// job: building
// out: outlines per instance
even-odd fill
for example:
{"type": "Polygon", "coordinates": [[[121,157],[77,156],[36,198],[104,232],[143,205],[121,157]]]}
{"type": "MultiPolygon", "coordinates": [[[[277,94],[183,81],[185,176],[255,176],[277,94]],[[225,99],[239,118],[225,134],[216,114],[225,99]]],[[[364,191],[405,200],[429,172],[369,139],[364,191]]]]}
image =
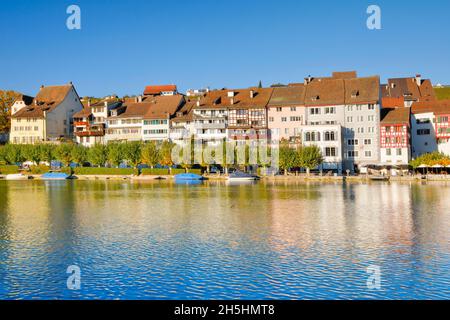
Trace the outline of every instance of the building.
{"type": "Polygon", "coordinates": [[[410,108],[401,106],[397,108],[383,108],[381,112],[380,133],[380,147],[381,165],[388,166],[408,166],[411,159],[410,111],[410,108]]]}
{"type": "Polygon", "coordinates": [[[73,140],[73,115],[83,109],[80,99],[72,83],[67,85],[42,87],[34,99],[29,103],[30,99],[22,97],[20,100],[16,101],[12,107],[12,111],[10,142],[24,144],[43,142],[55,142],[63,139],[68,140],[73,140]]]}
{"type": "Polygon", "coordinates": [[[450,100],[437,100],[433,101],[425,101],[413,103],[411,109],[412,153],[413,158],[419,157],[421,154],[437,151],[450,155],[450,125],[449,121],[450,111],[450,100]]]}
{"type": "Polygon", "coordinates": [[[268,130],[267,107],[273,92],[273,88],[251,88],[249,89],[227,90],[227,96],[223,98],[222,104],[227,105],[228,113],[228,139],[242,142],[246,140],[263,140],[267,141],[271,138],[268,130]]]}
{"type": "Polygon", "coordinates": [[[268,119],[268,129],[270,130],[271,138],[274,141],[283,139],[295,142],[301,135],[301,127],[305,125],[306,117],[306,109],[304,104],[305,96],[305,85],[303,84],[297,86],[275,87],[267,107],[268,119]]]}
{"type": "Polygon", "coordinates": [[[143,107],[148,109],[143,118],[143,129],[142,127],[143,136],[142,137],[144,141],[161,141],[170,139],[171,123],[171,119],[176,115],[177,111],[181,108],[185,101],[183,95],[175,95],[146,97],[142,103],[143,107]]]}
{"type": "Polygon", "coordinates": [[[161,85],[147,86],[144,91],[144,96],[159,96],[157,95],[164,96],[169,96],[178,94],[177,87],[176,85],[172,84],[168,85],[161,85]]]}
{"type": "Polygon", "coordinates": [[[122,103],[119,99],[113,97],[105,99],[91,105],[90,99],[87,101],[87,105],[80,111],[74,114],[74,133],[77,144],[78,143],[88,147],[98,143],[102,144],[105,143],[104,137],[106,133],[107,119],[111,116],[112,110],[121,107],[122,103]]]}
{"type": "Polygon", "coordinates": [[[404,98],[404,106],[409,107],[415,102],[436,100],[435,93],[431,81],[428,79],[423,79],[419,74],[414,77],[404,78],[398,78],[388,79],[388,83],[381,85],[381,91],[382,97],[400,98],[404,98]]]}
{"type": "Polygon", "coordinates": [[[189,138],[196,133],[193,118],[193,107],[197,104],[197,100],[187,100],[181,108],[176,112],[175,116],[171,120],[171,124],[169,134],[169,139],[173,142],[180,143],[184,140],[189,138]]]}
{"type": "Polygon", "coordinates": [[[380,107],[381,106],[379,76],[356,78],[356,72],[335,72],[331,78],[315,78],[309,77],[305,79],[305,89],[306,125],[310,126],[319,125],[340,125],[342,129],[342,148],[343,170],[348,170],[352,172],[362,167],[379,164],[380,158],[379,152],[380,146],[379,135],[380,107]]]}

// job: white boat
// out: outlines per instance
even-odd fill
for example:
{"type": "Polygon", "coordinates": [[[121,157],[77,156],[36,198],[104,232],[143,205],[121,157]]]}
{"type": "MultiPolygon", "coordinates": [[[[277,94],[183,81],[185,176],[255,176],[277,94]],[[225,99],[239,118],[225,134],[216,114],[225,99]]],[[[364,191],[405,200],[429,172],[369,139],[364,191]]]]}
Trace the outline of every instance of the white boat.
{"type": "Polygon", "coordinates": [[[27,175],[25,175],[20,173],[18,174],[10,174],[6,175],[5,179],[8,180],[27,180],[31,178],[27,175]]]}
{"type": "Polygon", "coordinates": [[[228,181],[250,181],[258,180],[260,179],[258,176],[245,173],[244,172],[236,171],[228,176],[228,181]]]}

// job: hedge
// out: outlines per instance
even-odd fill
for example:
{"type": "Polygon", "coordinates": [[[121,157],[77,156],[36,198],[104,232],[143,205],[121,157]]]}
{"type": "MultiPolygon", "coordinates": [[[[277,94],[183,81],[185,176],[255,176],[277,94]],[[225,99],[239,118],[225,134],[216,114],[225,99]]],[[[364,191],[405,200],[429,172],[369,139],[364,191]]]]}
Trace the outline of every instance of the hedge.
{"type": "Polygon", "coordinates": [[[167,175],[169,174],[169,170],[168,169],[160,168],[152,168],[154,169],[148,168],[144,168],[146,169],[141,169],[141,174],[144,175],[167,175]]]}
{"type": "Polygon", "coordinates": [[[19,167],[15,165],[3,165],[5,166],[0,166],[0,174],[5,174],[3,175],[10,174],[14,174],[19,173],[19,167]]]}
{"type": "Polygon", "coordinates": [[[78,168],[74,168],[74,174],[77,175],[130,175],[137,174],[137,173],[136,169],[130,168],[114,168],[92,167],[76,167],[78,168]]]}

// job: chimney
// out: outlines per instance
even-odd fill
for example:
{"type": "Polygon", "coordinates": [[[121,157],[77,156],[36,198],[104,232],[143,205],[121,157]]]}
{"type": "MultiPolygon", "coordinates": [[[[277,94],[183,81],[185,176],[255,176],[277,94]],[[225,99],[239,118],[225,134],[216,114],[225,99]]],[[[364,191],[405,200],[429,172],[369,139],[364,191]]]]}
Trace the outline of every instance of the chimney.
{"type": "Polygon", "coordinates": [[[138,97],[135,97],[135,103],[138,103],[138,97]]]}
{"type": "Polygon", "coordinates": [[[420,74],[416,74],[415,79],[416,84],[419,86],[421,86],[421,76],[420,74]]]}
{"type": "Polygon", "coordinates": [[[141,103],[142,103],[142,97],[140,94],[138,97],[138,102],[141,103]]]}
{"type": "Polygon", "coordinates": [[[42,85],[41,84],[40,89],[43,89],[44,87],[44,85],[42,85]]]}
{"type": "Polygon", "coordinates": [[[250,90],[250,98],[253,99],[254,97],[254,91],[252,90],[250,90]]]}
{"type": "Polygon", "coordinates": [[[311,75],[308,75],[307,79],[306,77],[304,83],[305,85],[309,84],[312,80],[312,79],[311,75]]]}
{"type": "Polygon", "coordinates": [[[108,102],[106,101],[104,101],[104,105],[107,109],[108,105],[108,102]]]}
{"type": "Polygon", "coordinates": [[[196,105],[198,107],[200,107],[200,100],[197,100],[196,105]]]}
{"type": "Polygon", "coordinates": [[[233,105],[234,105],[234,98],[232,98],[234,97],[230,98],[230,104],[233,105]]]}

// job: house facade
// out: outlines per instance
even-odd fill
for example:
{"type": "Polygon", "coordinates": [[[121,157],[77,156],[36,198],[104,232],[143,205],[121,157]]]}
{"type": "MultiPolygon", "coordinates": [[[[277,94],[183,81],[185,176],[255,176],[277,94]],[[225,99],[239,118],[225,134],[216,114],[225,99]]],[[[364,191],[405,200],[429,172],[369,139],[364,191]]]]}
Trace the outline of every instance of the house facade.
{"type": "Polygon", "coordinates": [[[381,165],[388,166],[408,166],[411,159],[411,141],[410,118],[410,107],[399,107],[397,108],[384,108],[381,113],[380,136],[381,141],[380,146],[381,165]]]}
{"type": "Polygon", "coordinates": [[[275,142],[283,139],[294,142],[301,137],[302,126],[305,125],[306,119],[306,109],[304,104],[305,94],[305,86],[303,84],[296,86],[278,87],[274,88],[269,102],[267,107],[268,125],[272,142],[275,142]]]}
{"type": "Polygon", "coordinates": [[[13,106],[12,110],[10,140],[11,143],[20,144],[31,144],[43,142],[56,142],[62,140],[73,140],[73,115],[83,109],[83,106],[73,84],[71,83],[67,85],[57,86],[42,86],[39,92],[30,104],[16,102],[13,106]]]}

